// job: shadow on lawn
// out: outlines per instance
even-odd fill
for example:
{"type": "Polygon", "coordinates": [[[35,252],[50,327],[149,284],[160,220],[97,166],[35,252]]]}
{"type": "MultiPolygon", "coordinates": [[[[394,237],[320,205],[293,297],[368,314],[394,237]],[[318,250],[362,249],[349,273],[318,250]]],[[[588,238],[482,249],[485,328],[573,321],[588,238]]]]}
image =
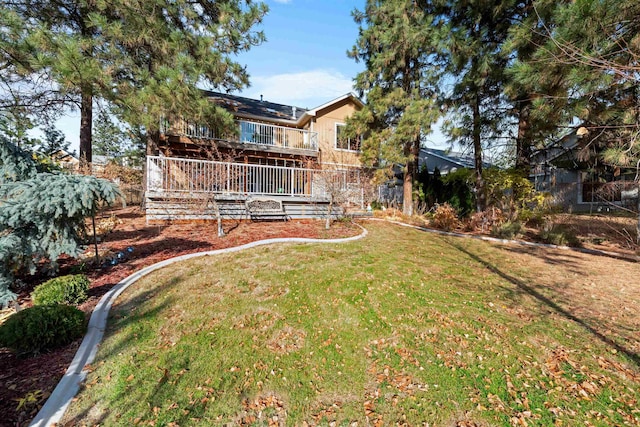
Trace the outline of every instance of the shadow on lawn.
{"type": "Polygon", "coordinates": [[[540,248],[536,247],[513,245],[514,246],[501,246],[500,249],[510,252],[532,256],[540,259],[550,265],[561,265],[566,267],[570,267],[570,271],[576,273],[582,273],[577,262],[583,258],[579,255],[571,250],[563,250],[559,249],[552,252],[548,249],[544,250],[540,248]]]}
{"type": "Polygon", "coordinates": [[[636,366],[640,367],[640,355],[615,341],[596,329],[587,321],[575,315],[566,309],[562,307],[550,298],[544,295],[533,287],[525,283],[521,280],[506,273],[494,265],[460,245],[446,239],[442,239],[456,249],[464,253],[477,262],[495,274],[510,282],[522,291],[538,300],[557,313],[566,318],[579,324],[599,340],[605,344],[613,348],[627,356],[636,366]]]}

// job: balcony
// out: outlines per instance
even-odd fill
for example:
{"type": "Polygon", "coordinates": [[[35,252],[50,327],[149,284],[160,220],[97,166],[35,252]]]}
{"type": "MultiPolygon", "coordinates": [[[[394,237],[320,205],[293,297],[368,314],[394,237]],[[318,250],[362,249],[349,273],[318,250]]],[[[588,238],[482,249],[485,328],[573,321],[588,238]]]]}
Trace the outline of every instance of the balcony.
{"type": "Polygon", "coordinates": [[[237,130],[235,134],[227,135],[221,134],[206,126],[185,120],[179,121],[161,126],[161,133],[170,136],[185,137],[191,139],[201,139],[221,141],[245,146],[250,145],[255,149],[267,151],[271,150],[285,152],[293,150],[312,152],[317,156],[318,148],[318,136],[317,132],[262,123],[240,120],[236,120],[237,130]]]}

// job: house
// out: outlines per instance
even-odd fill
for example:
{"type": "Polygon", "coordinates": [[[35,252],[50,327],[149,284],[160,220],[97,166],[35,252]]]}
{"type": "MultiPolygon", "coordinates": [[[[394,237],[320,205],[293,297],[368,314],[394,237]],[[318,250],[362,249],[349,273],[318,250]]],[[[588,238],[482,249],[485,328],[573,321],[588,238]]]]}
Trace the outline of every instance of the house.
{"type": "Polygon", "coordinates": [[[363,204],[360,177],[360,147],[358,138],[351,139],[344,136],[345,119],[364,105],[355,95],[349,93],[312,109],[308,109],[238,96],[213,92],[205,92],[209,100],[226,109],[234,116],[236,125],[235,132],[222,133],[204,123],[194,123],[185,118],[171,121],[163,120],[158,141],[147,157],[146,200],[148,220],[169,219],[205,219],[214,217],[216,209],[224,217],[239,217],[245,214],[244,202],[251,197],[266,196],[280,200],[289,216],[295,218],[324,216],[331,191],[338,185],[341,191],[352,193],[351,201],[356,204],[363,204]]]}
{"type": "Polygon", "coordinates": [[[72,171],[77,171],[79,167],[79,160],[71,153],[67,151],[62,149],[58,149],[50,154],[49,157],[58,165],[65,170],[72,171]]]}
{"type": "Polygon", "coordinates": [[[635,206],[638,195],[637,185],[634,181],[635,168],[627,170],[605,164],[601,159],[602,145],[590,137],[586,131],[586,125],[582,124],[573,128],[565,135],[543,148],[535,152],[532,157],[532,167],[530,177],[536,190],[548,192],[551,196],[553,205],[566,211],[579,212],[596,212],[607,211],[618,206],[635,206]]]}

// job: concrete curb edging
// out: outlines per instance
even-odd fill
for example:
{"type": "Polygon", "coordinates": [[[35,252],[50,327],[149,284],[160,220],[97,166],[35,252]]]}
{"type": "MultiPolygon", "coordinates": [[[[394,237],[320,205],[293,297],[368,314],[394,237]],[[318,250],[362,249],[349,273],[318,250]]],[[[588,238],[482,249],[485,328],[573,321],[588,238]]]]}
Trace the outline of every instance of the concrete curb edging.
{"type": "Polygon", "coordinates": [[[466,234],[440,230],[417,226],[401,222],[380,218],[368,218],[367,221],[382,221],[405,227],[412,228],[422,231],[439,235],[457,237],[480,240],[496,243],[534,247],[573,251],[593,255],[610,257],[629,262],[640,262],[640,257],[615,252],[592,249],[579,248],[567,246],[539,243],[517,240],[502,239],[488,236],[466,234]]]}
{"type": "Polygon", "coordinates": [[[100,343],[105,331],[109,312],[113,303],[122,292],[138,280],[154,271],[180,261],[184,261],[192,258],[237,252],[259,246],[280,243],[344,243],[361,239],[368,234],[367,229],[357,224],[363,231],[358,235],[346,238],[330,239],[298,238],[276,238],[257,241],[234,247],[210,251],[188,254],[165,260],[139,270],[122,280],[117,284],[102,297],[94,309],[89,321],[87,332],[68,369],[34,419],[29,423],[30,427],[46,427],[59,423],[66,410],[78,391],[87,374],[86,367],[94,361],[100,343]]]}

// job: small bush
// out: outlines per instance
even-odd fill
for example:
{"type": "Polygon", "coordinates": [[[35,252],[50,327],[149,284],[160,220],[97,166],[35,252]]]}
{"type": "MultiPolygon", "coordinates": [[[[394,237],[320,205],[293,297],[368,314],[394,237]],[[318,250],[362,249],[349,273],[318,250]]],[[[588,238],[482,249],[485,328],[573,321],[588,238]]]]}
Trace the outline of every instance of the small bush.
{"type": "Polygon", "coordinates": [[[85,316],[82,311],[74,307],[66,305],[43,305],[31,307],[18,312],[7,319],[4,324],[0,325],[0,347],[7,347],[20,355],[37,354],[43,351],[57,348],[68,344],[83,335],[86,329],[85,316]]]}
{"type": "Polygon", "coordinates": [[[370,205],[371,205],[372,210],[382,210],[383,208],[383,207],[382,203],[377,200],[373,200],[370,205]]]}
{"type": "Polygon", "coordinates": [[[438,205],[434,213],[432,218],[431,225],[436,228],[448,231],[455,229],[459,225],[459,221],[456,210],[452,206],[447,203],[443,203],[445,204],[438,205]]]}
{"type": "Polygon", "coordinates": [[[538,228],[542,227],[545,222],[545,211],[538,209],[533,210],[525,208],[520,211],[518,215],[518,220],[523,223],[531,227],[538,228]]]}
{"type": "Polygon", "coordinates": [[[86,275],[79,274],[73,275],[62,276],[51,279],[36,287],[31,295],[34,305],[63,304],[78,304],[84,302],[87,298],[87,293],[90,283],[86,275]]]}
{"type": "Polygon", "coordinates": [[[522,229],[522,224],[516,221],[514,222],[508,221],[500,225],[494,226],[491,231],[491,235],[498,238],[505,239],[512,239],[518,236],[522,229]]]}
{"type": "Polygon", "coordinates": [[[541,240],[545,243],[561,246],[581,247],[581,242],[573,231],[565,226],[561,225],[545,225],[539,235],[541,240]]]}
{"type": "Polygon", "coordinates": [[[505,221],[505,217],[500,209],[492,207],[484,211],[474,213],[466,224],[467,231],[473,231],[478,230],[485,232],[501,225],[505,221]]]}

